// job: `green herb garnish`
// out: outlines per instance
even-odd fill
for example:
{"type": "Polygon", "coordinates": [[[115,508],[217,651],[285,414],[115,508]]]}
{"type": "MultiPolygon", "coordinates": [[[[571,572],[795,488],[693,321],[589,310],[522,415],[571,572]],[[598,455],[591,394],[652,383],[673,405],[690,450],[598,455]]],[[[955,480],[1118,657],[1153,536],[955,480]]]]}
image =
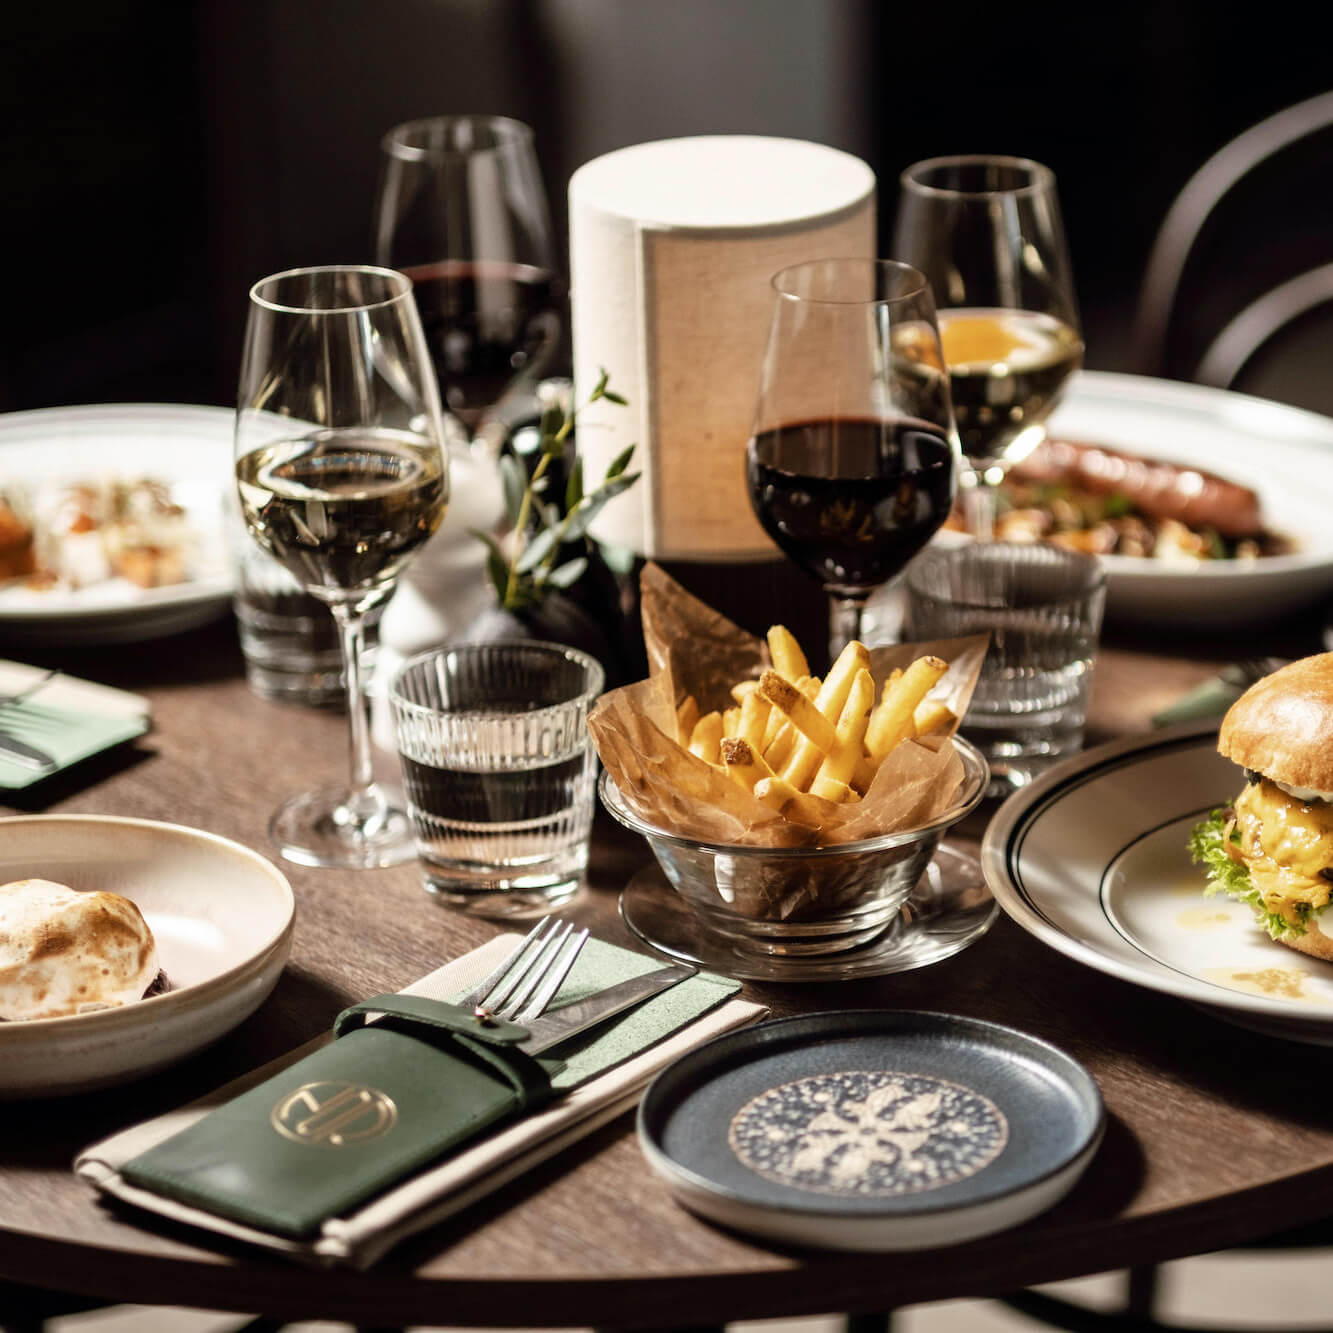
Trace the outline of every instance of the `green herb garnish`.
{"type": "Polygon", "coordinates": [[[540,457],[529,475],[526,465],[512,454],[502,455],[498,463],[508,519],[512,527],[511,552],[490,532],[471,530],[488,548],[487,570],[501,607],[511,613],[533,608],[551,591],[571,588],[589,565],[584,553],[557,562],[571,543],[594,541],[588,534],[589,526],[607,502],[633,485],[641,474],[625,472],[637,446],[631,444],[612,461],[601,483],[589,492],[584,490],[582,462],[577,456],[570,461],[563,496],[547,500],[552,466],[568,461],[569,439],[579,412],[600,399],[625,407],[627,400],[607,388],[608,374],[604,369],[583,406],[567,409],[557,402],[546,407],[540,422],[540,457]]]}

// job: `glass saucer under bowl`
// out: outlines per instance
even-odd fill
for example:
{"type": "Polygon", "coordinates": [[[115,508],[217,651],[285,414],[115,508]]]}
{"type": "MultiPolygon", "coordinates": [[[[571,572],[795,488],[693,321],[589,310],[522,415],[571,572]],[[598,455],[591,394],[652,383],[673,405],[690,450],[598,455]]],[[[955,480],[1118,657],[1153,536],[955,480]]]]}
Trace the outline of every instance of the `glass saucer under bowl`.
{"type": "Polygon", "coordinates": [[[816,957],[760,957],[738,950],[733,942],[706,929],[684,900],[672,890],[658,864],[646,865],[631,878],[619,901],[620,915],[633,934],[654,950],[739,980],[794,982],[815,982],[887,975],[937,963],[965,949],[988,931],[999,910],[984,881],[978,860],[961,850],[942,843],[893,921],[873,940],[859,947],[816,957]]]}

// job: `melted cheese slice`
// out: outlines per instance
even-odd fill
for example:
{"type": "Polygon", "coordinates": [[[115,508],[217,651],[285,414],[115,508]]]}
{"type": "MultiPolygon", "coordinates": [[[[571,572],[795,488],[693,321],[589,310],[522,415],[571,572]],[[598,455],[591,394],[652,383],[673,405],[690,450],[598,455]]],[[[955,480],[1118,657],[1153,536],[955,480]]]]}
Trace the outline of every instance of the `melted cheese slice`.
{"type": "Polygon", "coordinates": [[[1301,905],[1313,911],[1328,903],[1333,885],[1319,873],[1333,864],[1333,806],[1308,803],[1293,799],[1267,778],[1257,784],[1247,786],[1235,802],[1236,826],[1249,875],[1266,908],[1294,926],[1302,921],[1301,905]]]}
{"type": "Polygon", "coordinates": [[[31,879],[0,885],[0,1020],[25,1020],[65,1016],[139,1000],[157,976],[158,964],[154,936],[133,901],[110,892],[81,892],[56,882],[31,879]]]}

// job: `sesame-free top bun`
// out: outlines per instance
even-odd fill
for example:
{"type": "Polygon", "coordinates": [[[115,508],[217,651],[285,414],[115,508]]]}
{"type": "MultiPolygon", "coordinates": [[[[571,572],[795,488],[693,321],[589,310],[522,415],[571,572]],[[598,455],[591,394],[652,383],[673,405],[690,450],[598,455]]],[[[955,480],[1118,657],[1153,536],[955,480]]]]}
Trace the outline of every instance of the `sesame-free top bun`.
{"type": "Polygon", "coordinates": [[[1235,702],[1224,717],[1219,733],[1218,750],[1225,756],[1240,765],[1290,786],[1333,794],[1333,653],[1323,653],[1294,661],[1256,682],[1235,702]]]}

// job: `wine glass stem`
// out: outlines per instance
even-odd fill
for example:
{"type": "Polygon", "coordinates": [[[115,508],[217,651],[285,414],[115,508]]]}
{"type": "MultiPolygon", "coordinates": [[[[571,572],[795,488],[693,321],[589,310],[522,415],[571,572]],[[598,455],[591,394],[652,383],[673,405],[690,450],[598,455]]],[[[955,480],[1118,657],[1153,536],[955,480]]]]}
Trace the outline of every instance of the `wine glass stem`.
{"type": "Polygon", "coordinates": [[[345,603],[335,603],[330,607],[339,631],[343,660],[349,723],[350,794],[349,805],[357,802],[358,794],[368,808],[351,810],[352,814],[363,818],[376,812],[377,804],[369,790],[373,780],[373,763],[369,722],[365,705],[362,675],[362,653],[364,642],[364,611],[345,603]]]}
{"type": "Polygon", "coordinates": [[[867,600],[866,596],[853,597],[830,593],[829,600],[829,663],[836,661],[846,644],[861,637],[861,623],[862,613],[867,600]]]}
{"type": "Polygon", "coordinates": [[[963,487],[963,498],[964,520],[968,533],[980,540],[993,540],[996,509],[996,487],[975,473],[970,482],[963,487]]]}

